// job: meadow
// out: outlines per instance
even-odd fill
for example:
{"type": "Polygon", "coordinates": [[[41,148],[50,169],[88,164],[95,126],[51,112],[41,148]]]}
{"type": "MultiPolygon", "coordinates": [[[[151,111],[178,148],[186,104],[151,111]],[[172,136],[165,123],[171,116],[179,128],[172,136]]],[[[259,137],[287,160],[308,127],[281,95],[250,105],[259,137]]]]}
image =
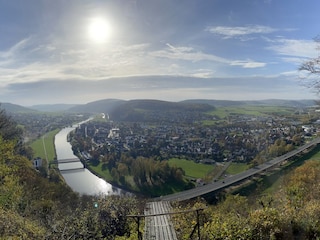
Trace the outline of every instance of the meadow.
{"type": "Polygon", "coordinates": [[[269,106],[238,106],[233,107],[229,106],[231,107],[221,107],[217,108],[213,111],[212,111],[208,114],[216,116],[222,119],[227,117],[231,115],[240,115],[259,116],[264,116],[272,114],[278,115],[282,115],[292,114],[292,108],[287,107],[269,106]]]}
{"type": "Polygon", "coordinates": [[[251,166],[249,164],[245,163],[231,163],[229,167],[226,169],[225,174],[232,175],[234,175],[242,172],[249,169],[251,166]]]}
{"type": "Polygon", "coordinates": [[[174,166],[182,168],[185,172],[185,174],[187,177],[196,178],[205,178],[208,174],[214,170],[215,166],[216,165],[212,165],[196,163],[194,161],[190,160],[175,158],[171,158],[168,162],[170,166],[174,166]]]}
{"type": "Polygon", "coordinates": [[[55,135],[59,132],[59,129],[57,129],[47,133],[41,137],[31,143],[30,146],[33,150],[34,154],[34,157],[39,157],[48,161],[48,163],[52,162],[55,158],[56,156],[54,144],[54,139],[55,135]]]}

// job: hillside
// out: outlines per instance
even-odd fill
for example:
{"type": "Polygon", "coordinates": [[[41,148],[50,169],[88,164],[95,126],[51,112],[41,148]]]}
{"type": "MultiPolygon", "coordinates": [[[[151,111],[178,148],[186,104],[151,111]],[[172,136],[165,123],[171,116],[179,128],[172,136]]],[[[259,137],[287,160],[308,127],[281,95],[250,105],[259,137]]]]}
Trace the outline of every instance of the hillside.
{"type": "Polygon", "coordinates": [[[121,121],[160,121],[164,119],[168,119],[172,118],[178,119],[185,118],[189,118],[193,115],[200,114],[209,111],[214,110],[214,106],[211,106],[207,104],[189,103],[175,102],[171,102],[156,100],[132,100],[123,103],[109,113],[111,119],[121,121]]]}
{"type": "Polygon", "coordinates": [[[90,102],[86,104],[80,105],[75,106],[68,109],[69,112],[91,113],[108,113],[110,112],[125,102],[124,100],[112,99],[102,99],[104,100],[93,101],[95,102],[90,102]]]}
{"type": "Polygon", "coordinates": [[[19,105],[8,103],[0,103],[0,109],[4,109],[6,112],[11,113],[29,113],[36,112],[36,110],[25,107],[19,105]]]}
{"type": "Polygon", "coordinates": [[[30,106],[30,108],[38,111],[47,112],[55,112],[66,111],[73,107],[78,106],[75,104],[38,104],[40,105],[36,105],[30,106]]]}
{"type": "Polygon", "coordinates": [[[302,108],[309,107],[316,105],[314,100],[290,100],[272,99],[266,100],[244,101],[219,100],[203,99],[191,99],[178,102],[174,102],[158,100],[143,99],[131,100],[127,101],[118,99],[104,99],[100,100],[81,105],[77,105],[68,109],[68,111],[75,112],[79,112],[100,113],[102,112],[111,114],[113,112],[114,116],[120,117],[120,111],[132,111],[132,109],[138,109],[146,111],[205,111],[212,110],[209,106],[218,107],[241,106],[271,106],[294,107],[302,108]]]}

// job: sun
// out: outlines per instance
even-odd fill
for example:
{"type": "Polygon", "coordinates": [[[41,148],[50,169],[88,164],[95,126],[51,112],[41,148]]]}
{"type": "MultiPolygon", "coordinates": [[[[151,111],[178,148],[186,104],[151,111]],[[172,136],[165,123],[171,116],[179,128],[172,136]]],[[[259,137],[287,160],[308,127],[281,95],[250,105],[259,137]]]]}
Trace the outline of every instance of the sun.
{"type": "Polygon", "coordinates": [[[112,30],[110,24],[106,19],[100,18],[95,18],[90,21],[90,23],[88,29],[89,38],[93,41],[98,43],[102,43],[109,39],[111,35],[112,30]]]}

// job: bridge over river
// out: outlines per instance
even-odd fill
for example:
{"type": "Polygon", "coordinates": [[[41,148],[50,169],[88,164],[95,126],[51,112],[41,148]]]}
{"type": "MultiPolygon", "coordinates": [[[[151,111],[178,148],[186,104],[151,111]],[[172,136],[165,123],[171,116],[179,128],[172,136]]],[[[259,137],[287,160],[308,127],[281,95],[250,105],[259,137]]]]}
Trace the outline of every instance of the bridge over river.
{"type": "Polygon", "coordinates": [[[59,170],[60,171],[72,171],[83,170],[85,167],[85,165],[81,162],[79,158],[70,158],[66,159],[53,160],[52,164],[58,164],[59,170]]]}

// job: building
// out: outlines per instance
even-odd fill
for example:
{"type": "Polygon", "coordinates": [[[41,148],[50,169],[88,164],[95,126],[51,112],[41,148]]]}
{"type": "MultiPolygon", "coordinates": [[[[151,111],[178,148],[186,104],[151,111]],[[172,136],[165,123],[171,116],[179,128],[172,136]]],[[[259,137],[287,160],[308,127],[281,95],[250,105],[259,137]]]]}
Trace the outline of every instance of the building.
{"type": "Polygon", "coordinates": [[[40,158],[35,158],[33,161],[33,166],[34,168],[38,168],[42,166],[42,159],[40,158]]]}

